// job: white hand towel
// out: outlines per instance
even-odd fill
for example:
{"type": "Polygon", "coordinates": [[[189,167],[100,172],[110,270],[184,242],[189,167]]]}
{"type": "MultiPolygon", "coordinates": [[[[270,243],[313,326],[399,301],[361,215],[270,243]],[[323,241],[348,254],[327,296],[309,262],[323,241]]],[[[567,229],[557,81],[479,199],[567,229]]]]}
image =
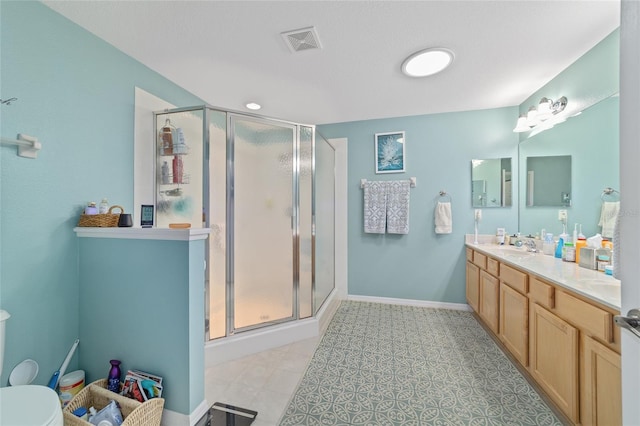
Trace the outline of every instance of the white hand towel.
{"type": "Polygon", "coordinates": [[[448,234],[452,232],[452,223],[451,202],[438,202],[436,206],[435,213],[435,234],[448,234]]]}
{"type": "Polygon", "coordinates": [[[409,230],[409,211],[410,189],[410,180],[399,180],[397,181],[391,181],[387,182],[387,207],[386,212],[387,232],[394,234],[408,234],[409,230]]]}
{"type": "Polygon", "coordinates": [[[619,213],[620,208],[620,204],[619,200],[614,202],[603,202],[601,210],[601,216],[598,225],[602,227],[601,234],[603,237],[610,238],[614,237],[614,229],[617,217],[619,213]]]}
{"type": "Polygon", "coordinates": [[[386,218],[386,192],[387,182],[375,181],[366,181],[364,188],[364,233],[377,233],[384,234],[385,232],[386,218]]]}

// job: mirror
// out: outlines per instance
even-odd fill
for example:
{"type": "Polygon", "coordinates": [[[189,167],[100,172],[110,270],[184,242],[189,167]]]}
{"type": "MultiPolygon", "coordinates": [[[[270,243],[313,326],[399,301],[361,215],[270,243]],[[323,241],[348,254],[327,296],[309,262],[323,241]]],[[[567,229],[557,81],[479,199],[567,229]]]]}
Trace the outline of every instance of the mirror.
{"type": "Polygon", "coordinates": [[[545,206],[569,207],[571,204],[571,155],[564,155],[562,156],[539,156],[526,158],[527,181],[526,196],[526,207],[545,206]]]}
{"type": "MultiPolygon", "coordinates": [[[[586,109],[580,114],[569,119],[565,122],[550,129],[532,136],[519,144],[518,192],[519,229],[524,235],[540,232],[543,228],[556,235],[562,233],[562,224],[558,219],[558,210],[566,208],[568,215],[568,230],[573,230],[575,223],[582,224],[583,233],[589,237],[602,230],[598,225],[603,201],[602,196],[603,189],[609,187],[619,190],[619,97],[615,94],[586,109]],[[528,159],[532,157],[556,157],[571,156],[571,192],[554,188],[556,180],[551,184],[535,183],[533,188],[556,194],[556,198],[562,192],[568,192],[570,197],[570,207],[557,205],[553,206],[528,207],[527,185],[528,159]]],[[[533,204],[538,206],[537,198],[534,194],[533,204]]]]}
{"type": "Polygon", "coordinates": [[[512,175],[511,158],[498,158],[494,159],[476,159],[472,160],[471,184],[472,186],[472,207],[478,208],[499,207],[508,207],[512,205],[512,175]]]}

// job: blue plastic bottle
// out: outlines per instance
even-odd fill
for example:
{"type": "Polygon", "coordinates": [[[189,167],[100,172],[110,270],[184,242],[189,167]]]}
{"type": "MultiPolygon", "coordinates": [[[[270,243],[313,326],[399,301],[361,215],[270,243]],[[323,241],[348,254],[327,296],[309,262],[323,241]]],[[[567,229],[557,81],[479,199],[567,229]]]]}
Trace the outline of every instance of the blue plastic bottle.
{"type": "Polygon", "coordinates": [[[559,238],[557,246],[556,245],[555,256],[557,258],[562,258],[562,249],[564,245],[564,241],[563,238],[559,238]]]}

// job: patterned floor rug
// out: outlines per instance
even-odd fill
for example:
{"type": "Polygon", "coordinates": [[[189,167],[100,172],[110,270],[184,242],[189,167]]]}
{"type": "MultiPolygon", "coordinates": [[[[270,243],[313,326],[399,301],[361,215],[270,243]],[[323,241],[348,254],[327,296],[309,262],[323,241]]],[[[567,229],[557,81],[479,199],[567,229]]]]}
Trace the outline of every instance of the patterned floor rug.
{"type": "Polygon", "coordinates": [[[351,425],[475,425],[563,425],[469,312],[362,302],[347,301],[342,304],[332,320],[280,422],[280,426],[351,425]]]}

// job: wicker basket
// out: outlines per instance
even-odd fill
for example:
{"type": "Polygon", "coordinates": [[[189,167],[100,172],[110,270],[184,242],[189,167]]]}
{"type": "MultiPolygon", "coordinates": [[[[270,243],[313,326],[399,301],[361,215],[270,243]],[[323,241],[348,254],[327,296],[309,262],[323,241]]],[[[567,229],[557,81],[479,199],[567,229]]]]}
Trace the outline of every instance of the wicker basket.
{"type": "Polygon", "coordinates": [[[92,383],[80,391],[67,405],[63,410],[64,422],[64,426],[92,426],[90,423],[72,414],[74,410],[80,407],[88,408],[92,406],[98,411],[106,406],[111,400],[115,400],[120,406],[124,421],[121,426],[159,426],[161,421],[164,403],[164,398],[154,398],[142,403],[107,390],[107,379],[102,379],[92,383]]]}
{"type": "Polygon", "coordinates": [[[111,206],[107,214],[103,214],[87,215],[83,213],[80,217],[77,227],[117,227],[120,214],[125,212],[122,206],[115,205],[111,206]],[[116,208],[120,209],[120,213],[112,213],[112,210],[116,208]]]}

